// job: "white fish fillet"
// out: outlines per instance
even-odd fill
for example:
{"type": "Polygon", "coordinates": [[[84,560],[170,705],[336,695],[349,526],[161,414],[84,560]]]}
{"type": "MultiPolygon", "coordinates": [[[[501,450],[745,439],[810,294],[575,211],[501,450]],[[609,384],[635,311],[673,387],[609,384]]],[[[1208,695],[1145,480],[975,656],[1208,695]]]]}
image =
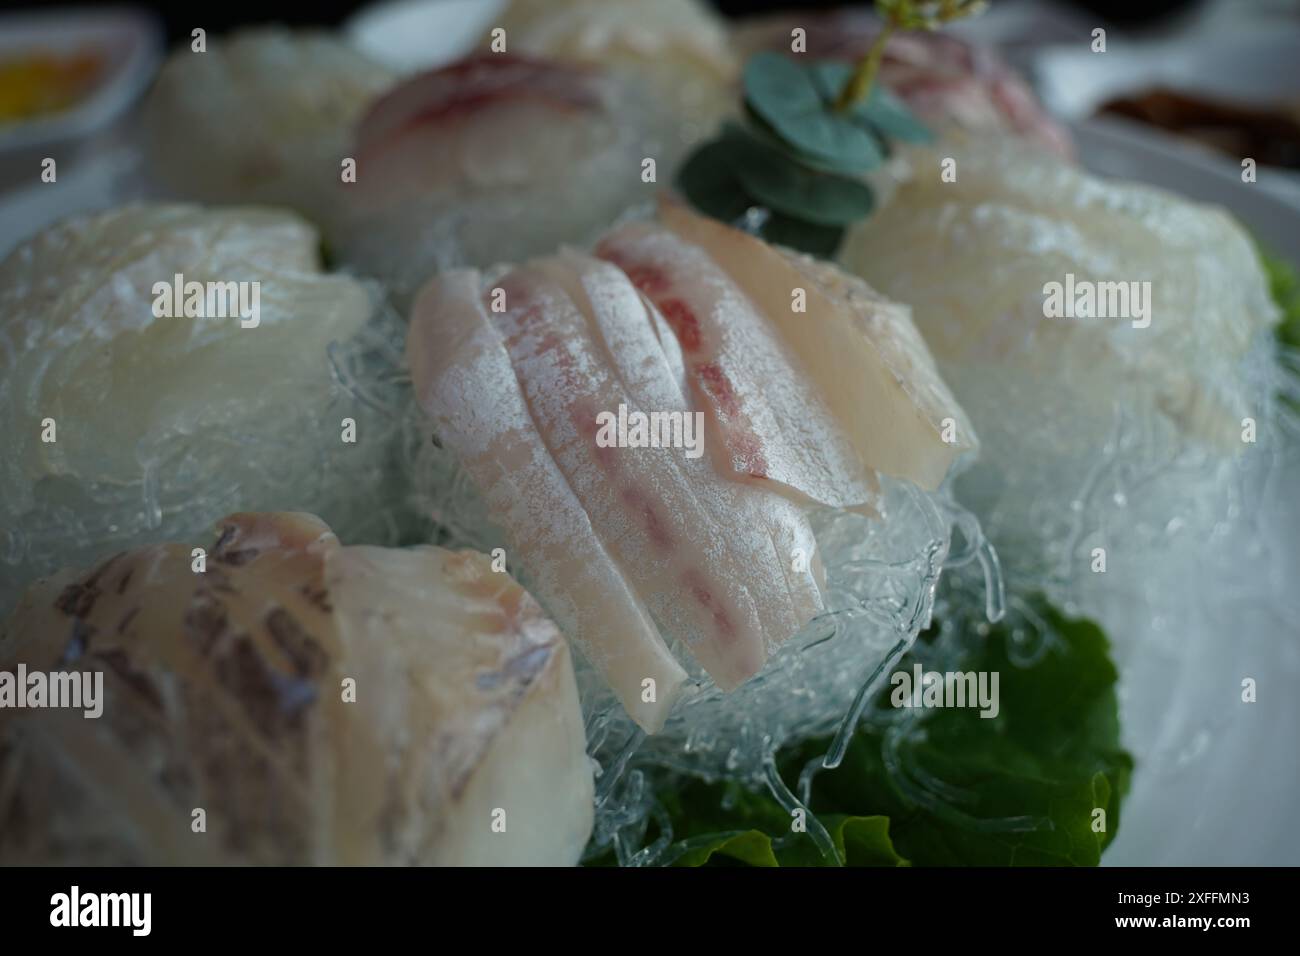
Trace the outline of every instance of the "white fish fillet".
{"type": "Polygon", "coordinates": [[[113,550],[202,532],[231,509],[308,508],[337,523],[359,513],[350,503],[384,486],[382,425],[341,398],[331,370],[331,347],[354,351],[377,312],[372,290],[352,277],[321,272],[318,234],[305,220],[287,211],[248,207],[210,208],[180,204],[142,203],[70,218],[36,234],[0,262],[0,429],[8,444],[0,462],[0,609],[7,610],[19,587],[63,567],[86,564],[113,550]],[[183,315],[191,297],[171,301],[178,274],[184,287],[198,283],[204,316],[183,315]],[[340,443],[339,420],[350,413],[361,423],[357,444],[340,443]],[[239,317],[240,296],[258,309],[255,328],[239,317]]]}
{"type": "Polygon", "coordinates": [[[667,320],[683,352],[695,406],[708,409],[718,439],[710,444],[720,466],[757,481],[778,483],[802,499],[836,507],[867,507],[879,496],[871,475],[802,371],[794,367],[776,330],[706,251],[655,224],[632,224],[603,237],[597,248],[598,254],[621,267],[667,320]]]}
{"type": "Polygon", "coordinates": [[[508,55],[484,53],[408,78],[372,104],[358,126],[352,153],[357,159],[357,179],[342,190],[330,236],[343,261],[362,272],[388,280],[401,302],[408,303],[430,272],[455,266],[485,266],[541,253],[564,241],[586,241],[628,206],[644,200],[652,188],[640,180],[643,101],[625,83],[596,67],[508,55]]]}
{"type": "MultiPolygon", "coordinates": [[[[878,73],[878,81],[927,122],[939,128],[1000,133],[1014,136],[1068,159],[1074,153],[1070,134],[1046,112],[1029,86],[992,48],[970,43],[946,31],[913,30],[894,33],[886,44],[878,73]]],[[[804,11],[741,20],[734,32],[734,42],[747,56],[762,50],[790,53],[793,28],[802,28],[806,53],[794,55],[856,63],[868,53],[880,30],[880,19],[866,5],[821,11],[804,11]]]]}
{"type": "Polygon", "coordinates": [[[418,400],[432,418],[441,441],[456,449],[498,521],[510,534],[512,549],[530,573],[533,591],[605,677],[636,721],[651,732],[660,729],[687,676],[668,650],[639,597],[626,582],[542,440],[519,386],[503,342],[484,311],[477,272],[463,271],[444,275],[424,288],[413,309],[407,352],[418,400]],[[653,700],[643,699],[645,680],[653,681],[653,700]]]}
{"type": "MultiPolygon", "coordinates": [[[[0,263],[0,351],[0,419],[19,443],[15,459],[30,482],[47,475],[74,475],[126,483],[140,478],[139,447],[155,433],[171,427],[196,432],[230,413],[228,407],[255,389],[268,407],[321,398],[329,382],[324,352],[329,343],[357,333],[373,311],[366,289],[353,279],[320,272],[316,231],[294,214],[259,208],[206,209],[189,205],[140,204],[65,221],[35,236],[0,263]],[[257,327],[241,328],[240,317],[155,316],[155,283],[172,287],[177,273],[188,283],[257,282],[260,314],[257,327]],[[46,414],[62,420],[65,430],[55,443],[41,441],[40,421],[46,414]]],[[[248,405],[246,419],[262,418],[263,409],[248,405]]]]}
{"type": "Polygon", "coordinates": [[[651,731],[661,727],[683,675],[663,672],[671,660],[653,627],[627,627],[600,605],[629,588],[670,638],[682,640],[720,686],[730,689],[759,671],[770,652],[822,609],[812,533],[799,507],[785,497],[720,476],[705,457],[692,461],[675,448],[602,448],[596,444],[598,414],[649,401],[656,412],[689,411],[680,380],[660,342],[654,313],[622,272],[597,261],[572,255],[512,272],[493,287],[505,294],[505,312],[489,314],[474,296],[478,276],[460,271],[433,279],[416,304],[408,350],[418,397],[494,505],[507,510],[501,520],[542,598],[588,652],[636,720],[651,731]],[[608,594],[590,574],[566,580],[570,568],[554,558],[580,551],[588,568],[608,569],[627,584],[608,594]],[[645,678],[657,678],[658,698],[648,709],[640,693],[645,678]],[[581,287],[581,308],[565,291],[581,287]],[[794,571],[800,549],[809,560],[794,571]],[[550,607],[557,595],[569,604],[550,607]]]}
{"type": "MultiPolygon", "coordinates": [[[[541,260],[533,264],[563,286],[570,299],[583,311],[597,340],[603,345],[634,408],[689,412],[700,406],[691,400],[686,367],[678,339],[662,314],[635,288],[631,278],[611,264],[566,250],[554,259],[541,260]],[[647,321],[628,321],[640,318],[643,309],[647,321]]],[[[738,551],[750,550],[758,554],[758,567],[779,568],[786,581],[785,589],[775,584],[756,595],[766,631],[766,649],[771,652],[804,622],[823,610],[821,587],[823,573],[812,533],[796,502],[776,500],[768,486],[719,481],[730,472],[710,466],[717,456],[707,455],[698,458],[682,457],[675,462],[699,503],[708,509],[720,509],[720,519],[729,530],[738,551]],[[791,560],[791,555],[808,555],[807,568],[791,560]],[[773,558],[769,558],[763,535],[770,537],[773,558]]]]}
{"type": "Polygon", "coordinates": [[[596,150],[615,137],[607,127],[617,94],[617,84],[601,71],[502,54],[476,56],[406,79],[369,106],[356,131],[358,174],[355,192],[370,205],[398,202],[431,192],[443,192],[453,199],[471,192],[515,188],[535,182],[540,171],[581,152],[596,150]],[[521,149],[521,137],[531,148],[521,149]]]}
{"type": "Polygon", "coordinates": [[[0,840],[4,863],[179,863],[565,865],[576,863],[592,824],[592,778],[571,663],[562,636],[522,588],[478,554],[425,547],[403,550],[342,546],[323,523],[308,514],[231,515],[200,574],[192,570],[190,547],[171,543],[118,554],[87,574],[66,572],[32,590],[0,634],[3,667],[103,672],[103,717],[86,721],[77,710],[0,710],[0,840]],[[206,810],[206,833],[190,829],[195,806],[206,810]]]}
{"type": "Polygon", "coordinates": [[[776,314],[792,302],[787,279],[855,283],[826,275],[719,224],[720,236],[678,211],[667,218],[705,239],[694,246],[662,226],[640,225],[617,231],[596,245],[603,260],[569,251],[516,268],[485,288],[474,271],[448,272],[429,281],[413,312],[407,352],[419,400],[488,498],[543,602],[587,652],[638,723],[652,731],[661,727],[682,677],[667,684],[674,692],[647,706],[638,689],[671,662],[665,643],[680,640],[719,687],[729,691],[761,670],[768,656],[822,610],[821,567],[805,509],[816,503],[872,509],[875,476],[862,462],[864,451],[891,464],[898,449],[903,477],[937,480],[959,448],[930,444],[938,381],[919,338],[904,339],[891,325],[907,315],[891,311],[880,321],[838,289],[823,293],[809,319],[842,331],[842,366],[858,377],[887,377],[870,396],[884,395],[868,419],[881,433],[859,427],[854,405],[828,402],[824,366],[803,362],[776,314]],[[684,448],[605,446],[600,421],[623,408],[632,413],[698,416],[704,420],[704,448],[693,458],[684,448]],[[770,284],[751,282],[748,242],[757,246],[759,267],[777,266],[770,284]],[[809,365],[820,373],[804,381],[809,365]]]}
{"type": "Polygon", "coordinates": [[[979,446],[973,429],[940,375],[905,306],[895,303],[838,269],[805,256],[772,247],[750,235],[694,213],[674,202],[661,207],[663,223],[684,239],[704,249],[752,303],[762,303],[764,313],[810,379],[863,462],[878,472],[911,481],[928,490],[936,489],[961,455],[979,446]],[[796,289],[806,294],[806,312],[796,312],[790,306],[796,289]]]}
{"type": "Polygon", "coordinates": [[[352,127],[368,103],[396,80],[391,70],[370,60],[339,37],[321,30],[288,30],[282,27],[258,27],[208,39],[205,51],[192,51],[189,39],[169,56],[151,90],[144,110],[145,156],[153,173],[180,198],[216,202],[261,202],[290,206],[322,225],[337,198],[342,158],[349,156],[352,127]]]}
{"type": "Polygon", "coordinates": [[[1274,320],[1275,310],[1249,237],[1224,211],[1187,202],[1144,185],[1101,180],[1046,154],[1027,154],[1001,139],[973,138],[946,142],[941,150],[917,150],[913,155],[917,170],[937,170],[940,155],[956,158],[958,181],[944,184],[937,174],[918,175],[886,206],[852,232],[843,254],[846,264],[893,297],[909,302],[930,347],[948,372],[981,385],[961,395],[979,422],[1011,405],[1018,382],[1028,388],[1030,378],[1049,383],[1059,395],[1078,394],[1077,407],[1108,407],[1120,388],[1138,386],[1149,404],[1190,437],[1222,449],[1240,449],[1241,420],[1252,412],[1240,364],[1256,335],[1274,320]],[[1150,326],[1133,314],[1074,318],[1045,316],[1046,285],[1065,282],[1068,274],[1081,283],[1150,283],[1150,326]]]}
{"type": "MultiPolygon", "coordinates": [[[[804,623],[785,586],[784,561],[774,548],[772,538],[812,540],[800,512],[768,494],[762,499],[767,509],[749,509],[733,484],[699,459],[692,463],[679,449],[603,449],[596,445],[597,413],[623,406],[667,412],[690,408],[680,394],[657,395],[673,404],[637,406],[607,358],[618,345],[606,345],[593,335],[581,311],[563,291],[526,266],[501,281],[509,305],[498,321],[535,420],[552,454],[603,538],[656,619],[669,633],[686,638],[693,654],[725,690],[757,673],[769,653],[804,623]]],[[[653,331],[646,308],[617,269],[589,271],[586,285],[606,326],[653,331]]]]}

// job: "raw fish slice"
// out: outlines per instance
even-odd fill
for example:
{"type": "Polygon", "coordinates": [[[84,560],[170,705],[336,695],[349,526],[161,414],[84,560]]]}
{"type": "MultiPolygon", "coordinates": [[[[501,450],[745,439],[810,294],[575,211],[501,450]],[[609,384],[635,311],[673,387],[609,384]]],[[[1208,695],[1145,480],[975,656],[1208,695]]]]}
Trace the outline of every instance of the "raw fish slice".
{"type": "Polygon", "coordinates": [[[413,311],[407,351],[418,400],[435,422],[440,440],[454,449],[509,537],[512,550],[531,573],[534,592],[614,689],[629,714],[649,733],[660,729],[687,675],[669,652],[651,618],[594,531],[586,514],[550,455],[527,408],[504,345],[484,312],[477,272],[457,271],[438,277],[423,290],[413,311]],[[643,680],[654,680],[654,700],[643,701],[643,680]]]}
{"type": "MultiPolygon", "coordinates": [[[[1070,134],[1041,106],[1029,85],[993,50],[940,31],[895,32],[886,44],[878,75],[879,82],[932,125],[1010,134],[1068,159],[1074,154],[1070,134]]],[[[794,55],[856,62],[865,56],[879,33],[880,21],[869,9],[843,8],[821,12],[801,11],[797,14],[779,14],[743,22],[736,31],[735,42],[747,55],[764,49],[790,54],[792,28],[805,30],[806,52],[794,55]]]]}
{"type": "Polygon", "coordinates": [[[120,553],[86,574],[64,572],[35,587],[0,632],[0,665],[103,674],[102,718],[67,709],[0,710],[0,860],[6,863],[567,865],[577,862],[592,825],[592,778],[572,666],[562,636],[527,593],[480,554],[425,547],[402,550],[342,546],[324,523],[309,514],[238,514],[226,519],[201,571],[194,571],[190,545],[166,544],[120,553]],[[206,809],[206,833],[190,830],[195,806],[206,809]],[[498,807],[507,814],[504,833],[492,827],[498,807]]]}
{"type": "Polygon", "coordinates": [[[599,149],[614,138],[608,126],[615,92],[611,80],[600,71],[501,54],[482,54],[406,80],[375,103],[358,126],[357,191],[362,202],[374,207],[433,192],[450,194],[514,187],[534,181],[538,172],[583,151],[599,149]]]}
{"type": "MultiPolygon", "coordinates": [[[[695,228],[705,241],[695,244],[646,227],[624,231],[602,249],[631,253],[621,266],[570,251],[516,268],[479,293],[477,273],[447,273],[428,284],[416,309],[408,351],[420,399],[486,492],[514,480],[522,497],[537,487],[538,514],[511,517],[509,494],[497,498],[507,528],[519,537],[518,524],[543,524],[548,503],[570,492],[584,521],[581,531],[606,548],[623,579],[669,638],[682,639],[721,690],[731,690],[760,671],[769,655],[823,609],[820,563],[805,510],[812,499],[768,478],[736,473],[729,455],[688,457],[686,448],[645,447],[623,441],[610,446],[607,416],[697,413],[719,394],[697,389],[697,358],[705,342],[737,371],[725,429],[704,428],[705,443],[726,434],[760,437],[799,485],[822,489],[827,499],[858,504],[870,494],[862,453],[891,464],[890,454],[926,444],[929,422],[913,423],[932,388],[923,345],[870,323],[837,284],[840,280],[753,241],[782,278],[824,282],[833,292],[810,288],[813,318],[832,329],[822,339],[850,351],[847,373],[882,378],[897,373],[876,389],[858,392],[883,405],[872,420],[883,434],[852,433],[856,446],[836,432],[855,417],[821,401],[827,383],[767,401],[754,394],[776,381],[792,388],[805,373],[784,325],[753,306],[759,301],[779,314],[794,290],[751,282],[729,229],[720,237],[686,217],[682,228],[695,228]],[[492,443],[501,402],[518,403],[507,414],[516,440],[529,442],[526,455],[492,443]],[[689,305],[666,298],[658,309],[650,297],[665,290],[645,281],[651,266],[676,282],[689,305]],[[706,327],[689,330],[682,316],[699,307],[719,313],[706,327]],[[642,261],[642,234],[666,250],[664,261],[642,261]],[[719,243],[722,272],[706,267],[719,243]],[[890,415],[898,418],[903,438],[889,434],[890,415]],[[798,417],[814,416],[819,433],[798,417]]],[[[569,589],[553,565],[526,557],[525,566],[557,595],[569,589]]],[[[924,447],[902,461],[904,476],[942,456],[941,479],[956,451],[933,452],[924,447]]],[[[907,321],[906,313],[889,313],[887,322],[907,321]]],[[[813,353],[811,367],[825,372],[813,353]]]]}
{"type": "Polygon", "coordinates": [[[1167,643],[1176,660],[1185,632],[1173,625],[1202,595],[1218,593],[1241,572],[1233,539],[1256,539],[1266,472],[1277,467],[1276,386],[1283,380],[1270,330],[1278,312],[1251,236],[1229,213],[1138,183],[1099,178],[1047,155],[1026,153],[996,138],[952,137],[939,149],[918,152],[918,165],[952,156],[960,170],[956,183],[920,176],[846,238],[844,262],[888,294],[908,301],[948,381],[979,429],[984,453],[957,485],[963,501],[976,510],[1015,589],[1047,591],[1056,603],[1075,605],[1107,627],[1123,660],[1138,644],[1167,643]],[[1121,301],[1091,314],[1058,314],[1047,307],[1052,282],[1061,292],[1072,276],[1079,290],[1123,289],[1137,282],[1148,322],[1121,301]],[[1246,441],[1247,417],[1259,443],[1246,441]]]}
{"type": "Polygon", "coordinates": [[[729,82],[737,71],[734,56],[729,46],[726,25],[707,5],[696,0],[658,0],[650,5],[641,0],[513,0],[494,25],[505,29],[508,43],[516,51],[580,62],[618,63],[623,62],[669,63],[674,69],[703,71],[714,75],[716,83],[729,82]]]}
{"type": "MultiPolygon", "coordinates": [[[[729,529],[728,546],[739,554],[751,555],[745,566],[749,575],[764,575],[768,582],[755,593],[766,632],[765,646],[772,651],[824,608],[821,590],[822,567],[817,557],[813,532],[799,505],[771,492],[770,486],[727,482],[714,470],[710,454],[693,459],[683,455],[673,458],[698,500],[708,507],[719,506],[718,520],[729,529]],[[786,580],[785,590],[775,584],[778,570],[786,580]]],[[[532,266],[560,285],[586,318],[592,335],[603,347],[633,408],[667,411],[694,411],[694,405],[688,397],[687,375],[679,342],[663,317],[616,266],[591,257],[567,251],[556,257],[537,261],[532,266]]]]}
{"type": "Polygon", "coordinates": [[[644,104],[634,89],[597,67],[560,64],[503,54],[481,53],[449,66],[412,77],[375,103],[359,126],[353,154],[357,157],[356,182],[343,185],[329,235],[341,259],[358,272],[384,279],[397,303],[406,306],[431,273],[466,266],[486,267],[498,262],[520,260],[552,249],[562,241],[586,242],[628,206],[644,201],[657,188],[641,181],[644,104]]]}
{"type": "MultiPolygon", "coordinates": [[[[703,249],[656,225],[633,224],[604,237],[597,247],[598,254],[619,266],[667,319],[684,353],[696,406],[709,409],[720,440],[713,445],[723,475],[730,470],[754,480],[775,482],[800,498],[835,507],[872,509],[869,504],[878,498],[874,480],[811,384],[794,364],[784,344],[756,306],[703,249]]],[[[774,309],[793,308],[789,291],[774,309]]]]}
{"type": "MultiPolygon", "coordinates": [[[[919,164],[938,163],[940,156],[954,156],[961,170],[957,183],[940,183],[937,176],[918,177],[866,223],[849,231],[843,261],[888,293],[911,303],[918,325],[949,376],[969,378],[976,387],[962,396],[983,428],[1016,392],[1011,383],[1035,377],[1052,384],[1057,396],[1078,392],[1076,418],[1088,407],[1109,421],[1118,389],[1138,385],[1148,403],[1188,436],[1226,452],[1241,451],[1242,418],[1258,411],[1248,397],[1250,382],[1239,365],[1256,337],[1276,316],[1251,238],[1221,209],[1191,203],[1142,184],[1102,180],[1045,154],[1020,155],[1012,144],[989,138],[967,138],[915,153],[919,164]],[[1148,282],[1149,326],[1133,315],[1049,316],[1045,311],[1048,283],[1064,284],[1072,274],[1079,284],[1148,282]]],[[[1043,425],[1066,434],[1045,418],[1043,425]]]]}
{"type": "MultiPolygon", "coordinates": [[[[559,630],[527,592],[480,553],[425,547],[402,551],[371,547],[349,547],[329,564],[326,584],[341,609],[347,642],[354,655],[378,655],[374,649],[391,644],[402,656],[388,659],[385,673],[365,678],[370,661],[352,668],[360,682],[394,699],[383,702],[395,729],[433,750],[434,758],[405,765],[399,773],[409,798],[436,781],[441,791],[420,801],[434,812],[435,825],[426,831],[408,821],[395,845],[412,861],[448,866],[576,865],[591,833],[594,795],[591,765],[586,754],[586,734],[569,650],[559,630]],[[505,832],[492,829],[499,811],[504,811],[505,832]]],[[[347,818],[366,819],[376,797],[349,808],[347,818]]]]}
{"type": "Polygon", "coordinates": [[[292,406],[295,401],[324,402],[330,383],[325,348],[360,331],[373,309],[366,288],[352,278],[320,272],[317,233],[295,214],[258,208],[207,209],[189,205],[141,204],[67,220],[33,237],[0,263],[0,418],[21,442],[14,462],[33,483],[50,474],[126,484],[141,479],[141,447],[171,431],[194,434],[250,427],[271,407],[292,406]],[[155,283],[164,282],[169,294],[177,273],[187,282],[257,284],[259,315],[257,327],[241,327],[240,318],[158,317],[155,283]],[[49,413],[68,429],[56,442],[41,442],[39,423],[49,413]],[[254,386],[264,407],[250,405],[247,392],[254,386]]]}
{"type": "MultiPolygon", "coordinates": [[[[531,268],[520,268],[499,283],[506,296],[505,311],[491,317],[502,334],[534,420],[550,452],[589,515],[602,541],[609,547],[638,593],[668,633],[686,638],[694,655],[722,687],[731,688],[756,673],[767,656],[763,622],[756,599],[761,587],[773,584],[755,574],[751,553],[732,544],[733,526],[722,519],[727,501],[708,500],[714,490],[694,487],[679,465],[685,449],[600,447],[597,443],[598,414],[630,405],[630,397],[617,378],[601,344],[594,340],[582,313],[558,285],[531,268]]],[[[646,322],[644,307],[639,303],[627,320],[646,322]]]]}
{"type": "Polygon", "coordinates": [[[770,246],[749,234],[696,214],[675,203],[663,203],[659,215],[666,226],[687,241],[703,248],[752,302],[765,304],[764,312],[814,384],[863,462],[875,471],[911,481],[928,490],[937,489],[960,454],[978,445],[972,428],[942,379],[906,308],[884,298],[860,280],[810,258],[770,246]],[[795,288],[806,291],[807,312],[798,314],[786,307],[795,288]]]}
{"type": "Polygon", "coordinates": [[[660,170],[677,169],[688,147],[714,133],[722,117],[736,110],[739,62],[732,49],[726,22],[702,0],[517,0],[489,25],[504,29],[510,51],[568,62],[593,64],[606,68],[647,91],[646,108],[641,111],[647,134],[642,155],[656,156],[660,170]]]}
{"type": "Polygon", "coordinates": [[[0,432],[7,440],[0,462],[0,613],[10,608],[21,586],[63,567],[87,564],[106,552],[200,533],[233,509],[308,507],[349,532],[380,541],[376,506],[398,479],[382,462],[399,425],[359,407],[333,377],[333,362],[348,364],[357,379],[368,381],[377,362],[358,361],[383,334],[373,289],[349,276],[321,272],[319,235],[303,218],[285,211],[248,207],[212,209],[184,204],[140,203],[70,218],[34,235],[0,262],[0,432]],[[187,297],[171,302],[177,275],[186,283],[205,283],[210,297],[204,301],[238,308],[257,304],[258,322],[184,314],[187,297]],[[340,442],[340,421],[348,415],[358,423],[357,443],[340,442]],[[58,429],[46,441],[42,422],[48,417],[58,429]]]}
{"type": "Polygon", "coordinates": [[[282,27],[255,27],[220,37],[208,37],[206,51],[194,52],[188,40],[167,58],[143,108],[144,156],[152,173],[181,198],[217,202],[260,202],[291,207],[319,222],[328,217],[340,178],[340,162],[348,154],[352,127],[369,103],[397,78],[389,69],[368,59],[337,35],[321,30],[288,30],[282,27]]]}

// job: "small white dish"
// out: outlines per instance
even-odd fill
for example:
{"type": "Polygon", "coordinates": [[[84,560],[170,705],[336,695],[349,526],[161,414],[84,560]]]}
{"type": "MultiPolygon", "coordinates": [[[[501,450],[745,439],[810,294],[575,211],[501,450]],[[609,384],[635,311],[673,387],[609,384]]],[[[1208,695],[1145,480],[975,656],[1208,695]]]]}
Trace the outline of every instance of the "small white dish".
{"type": "Polygon", "coordinates": [[[93,90],[66,110],[34,118],[0,124],[0,153],[45,147],[71,140],[85,140],[120,118],[141,95],[157,70],[163,47],[162,29],[155,17],[131,8],[88,9],[71,8],[0,14],[0,61],[40,52],[58,56],[90,51],[103,59],[102,72],[93,90]]]}
{"type": "Polygon", "coordinates": [[[343,31],[349,42],[366,55],[401,72],[412,72],[442,66],[469,52],[507,4],[507,0],[386,0],[361,9],[344,23],[343,31]]]}

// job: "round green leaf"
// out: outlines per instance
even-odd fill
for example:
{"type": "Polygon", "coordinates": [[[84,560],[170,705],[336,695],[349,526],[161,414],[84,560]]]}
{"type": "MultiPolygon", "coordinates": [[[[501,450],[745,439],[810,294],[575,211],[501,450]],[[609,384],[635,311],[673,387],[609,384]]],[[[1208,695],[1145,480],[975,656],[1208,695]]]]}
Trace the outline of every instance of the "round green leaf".
{"type": "MultiPolygon", "coordinates": [[[[852,159],[832,159],[800,150],[779,137],[763,119],[751,110],[746,110],[747,128],[758,139],[798,160],[802,164],[816,170],[853,176],[867,172],[873,165],[864,166],[852,159]]],[[[881,152],[887,155],[887,144],[880,142],[881,152]]]]}
{"type": "Polygon", "coordinates": [[[803,67],[780,54],[764,53],[755,56],[746,64],[744,80],[746,103],[780,138],[799,151],[828,162],[860,169],[868,169],[879,165],[884,158],[879,143],[871,130],[836,112],[823,96],[812,69],[803,67]]]}
{"type": "MultiPolygon", "coordinates": [[[[877,80],[873,85],[866,99],[854,104],[843,115],[857,125],[865,125],[880,136],[909,142],[928,143],[933,141],[933,134],[902,101],[877,80]]],[[[813,83],[824,103],[832,107],[842,89],[855,71],[850,64],[837,61],[818,61],[808,67],[813,83]]]]}
{"type": "Polygon", "coordinates": [[[846,231],[845,227],[819,225],[773,212],[761,230],[762,238],[769,243],[794,249],[825,259],[834,258],[843,240],[846,231]]]}
{"type": "Polygon", "coordinates": [[[877,131],[885,136],[906,142],[929,143],[934,141],[934,135],[906,105],[903,101],[881,85],[875,84],[865,103],[859,105],[855,114],[861,117],[877,131]]]}
{"type": "Polygon", "coordinates": [[[811,75],[801,65],[781,54],[770,51],[755,54],[746,64],[743,77],[745,99],[757,112],[766,117],[795,115],[820,108],[823,102],[811,75]]]}
{"type": "Polygon", "coordinates": [[[677,176],[678,187],[692,204],[707,215],[725,222],[730,222],[741,216],[754,203],[737,178],[736,148],[725,140],[715,140],[700,146],[684,163],[677,176]]]}
{"type": "Polygon", "coordinates": [[[840,93],[855,71],[854,67],[846,62],[835,60],[819,60],[809,64],[808,70],[813,86],[824,105],[833,107],[840,93]]]}
{"type": "Polygon", "coordinates": [[[736,175],[745,192],[774,211],[809,222],[826,226],[844,226],[868,216],[874,205],[874,197],[870,187],[863,182],[834,174],[811,170],[736,127],[730,127],[723,140],[731,145],[737,162],[736,175]]]}

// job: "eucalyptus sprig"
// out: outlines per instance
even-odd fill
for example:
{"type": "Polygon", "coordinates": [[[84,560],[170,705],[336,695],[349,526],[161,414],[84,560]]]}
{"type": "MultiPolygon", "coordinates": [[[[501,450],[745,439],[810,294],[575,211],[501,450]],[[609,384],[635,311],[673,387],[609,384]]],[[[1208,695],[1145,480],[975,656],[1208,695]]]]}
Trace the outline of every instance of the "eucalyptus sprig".
{"type": "Polygon", "coordinates": [[[760,230],[765,239],[828,257],[836,252],[847,226],[871,214],[875,197],[864,176],[891,155],[893,142],[929,142],[932,134],[897,97],[875,81],[888,40],[897,30],[932,29],[983,9],[983,0],[875,0],[883,29],[857,65],[829,60],[797,61],[774,51],[756,54],[744,67],[744,123],[728,123],[719,137],[695,150],[679,172],[678,184],[689,199],[705,213],[728,222],[743,218],[755,206],[768,211],[760,230]]]}

